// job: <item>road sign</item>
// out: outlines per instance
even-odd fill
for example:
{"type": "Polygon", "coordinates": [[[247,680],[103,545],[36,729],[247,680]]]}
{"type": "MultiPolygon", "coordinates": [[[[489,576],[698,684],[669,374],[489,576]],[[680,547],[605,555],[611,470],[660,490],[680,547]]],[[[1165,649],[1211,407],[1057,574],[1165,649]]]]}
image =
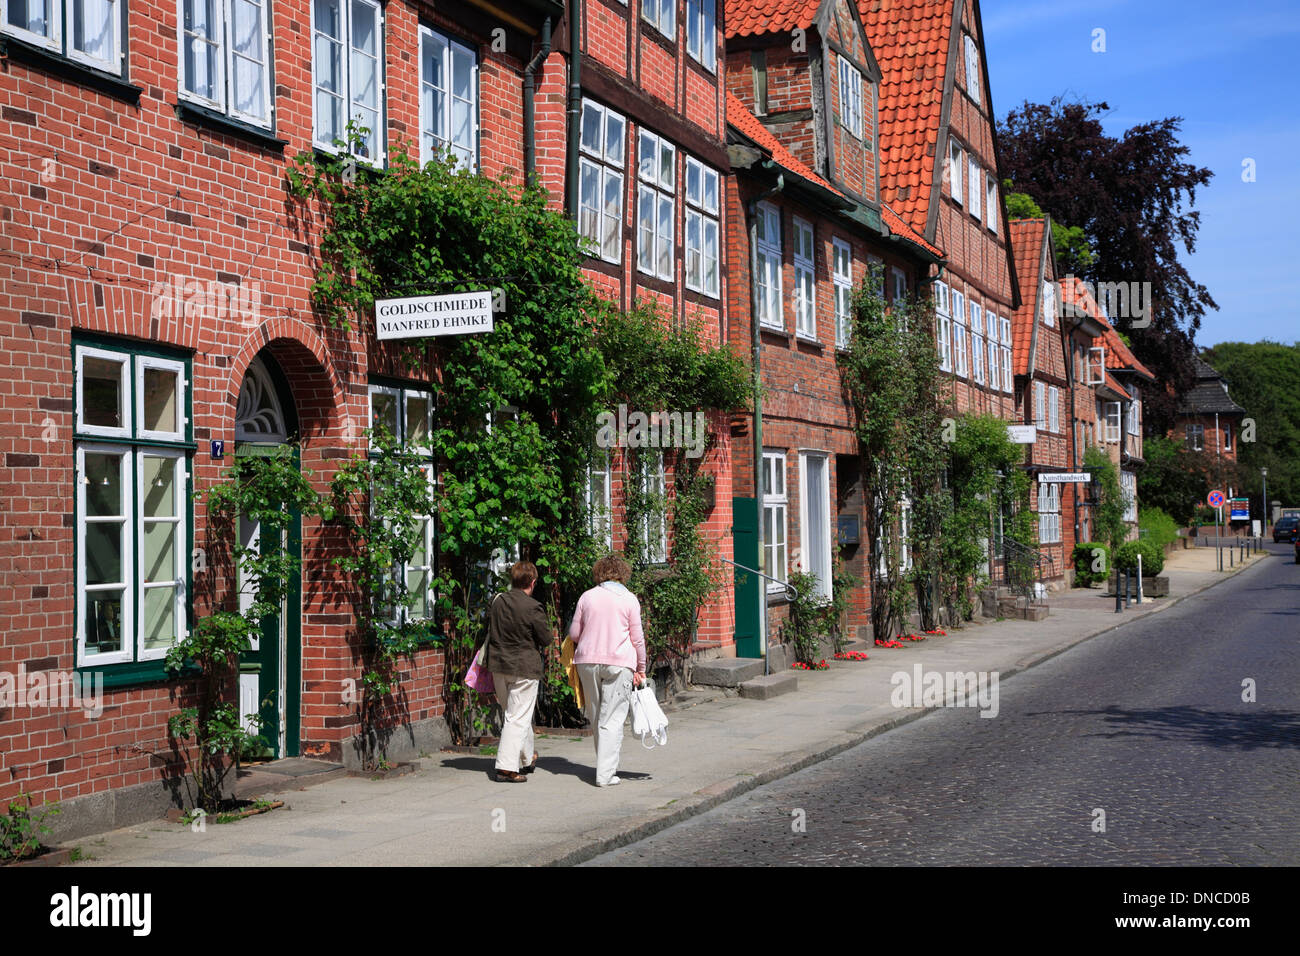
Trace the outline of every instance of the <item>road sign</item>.
{"type": "Polygon", "coordinates": [[[1210,507],[1215,508],[1221,508],[1225,502],[1225,497],[1222,492],[1215,490],[1209,493],[1207,497],[1207,502],[1210,507]]]}
{"type": "Polygon", "coordinates": [[[1019,444],[1034,444],[1036,441],[1036,434],[1037,430],[1035,425],[1008,425],[1007,428],[1009,440],[1014,443],[1019,444]]]}

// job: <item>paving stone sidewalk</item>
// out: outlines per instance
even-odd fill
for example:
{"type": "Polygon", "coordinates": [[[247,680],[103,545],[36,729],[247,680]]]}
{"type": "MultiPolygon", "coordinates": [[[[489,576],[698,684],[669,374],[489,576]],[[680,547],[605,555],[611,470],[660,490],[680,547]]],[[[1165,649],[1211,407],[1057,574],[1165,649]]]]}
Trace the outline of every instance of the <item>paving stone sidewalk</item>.
{"type": "MultiPolygon", "coordinates": [[[[891,706],[891,675],[919,663],[925,671],[997,671],[1001,680],[1140,615],[1154,614],[1236,572],[1216,572],[1213,548],[1173,552],[1167,565],[1172,595],[1117,614],[1099,590],[1050,595],[1051,615],[1041,622],[1010,620],[976,624],[897,649],[873,649],[867,662],[834,662],[828,672],[799,673],[799,691],[764,702],[728,696],[670,715],[669,746],[648,751],[627,731],[618,787],[594,787],[594,750],[590,738],[538,737],[539,768],[527,784],[498,784],[492,779],[492,756],[440,753],[421,758],[417,773],[380,781],[349,777],[266,795],[288,806],[232,824],[207,823],[203,832],[162,820],[76,840],[89,859],[74,866],[460,865],[573,864],[641,838],[758,786],[817,762],[927,711],[891,706]]],[[[1262,563],[1258,557],[1245,565],[1247,574],[1262,563]]]]}

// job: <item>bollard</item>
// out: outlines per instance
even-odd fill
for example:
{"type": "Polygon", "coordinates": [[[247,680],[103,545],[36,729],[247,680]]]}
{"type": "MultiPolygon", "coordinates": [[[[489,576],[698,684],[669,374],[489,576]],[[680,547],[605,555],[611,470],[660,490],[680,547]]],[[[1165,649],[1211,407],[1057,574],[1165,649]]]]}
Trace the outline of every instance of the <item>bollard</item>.
{"type": "Polygon", "coordinates": [[[1117,568],[1114,572],[1114,586],[1116,603],[1115,612],[1122,613],[1122,600],[1120,586],[1120,573],[1117,568]]]}
{"type": "Polygon", "coordinates": [[[1234,551],[1230,546],[1228,550],[1229,566],[1230,568],[1234,566],[1234,551]]]}
{"type": "Polygon", "coordinates": [[[1131,583],[1130,572],[1126,570],[1124,573],[1124,605],[1126,609],[1130,606],[1130,591],[1131,583]]]}
{"type": "Polygon", "coordinates": [[[1143,602],[1142,579],[1142,557],[1140,553],[1137,556],[1136,587],[1136,603],[1140,606],[1143,602]]]}

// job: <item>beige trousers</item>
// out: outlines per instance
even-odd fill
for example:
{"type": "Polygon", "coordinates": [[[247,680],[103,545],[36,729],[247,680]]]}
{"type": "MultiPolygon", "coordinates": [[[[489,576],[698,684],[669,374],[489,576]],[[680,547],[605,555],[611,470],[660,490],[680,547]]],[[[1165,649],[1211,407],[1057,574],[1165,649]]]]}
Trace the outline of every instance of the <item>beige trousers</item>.
{"type": "Polygon", "coordinates": [[[495,763],[496,769],[517,772],[524,766],[531,764],[535,750],[535,744],[532,720],[540,683],[538,679],[518,678],[512,675],[494,672],[493,677],[496,695],[503,707],[505,716],[495,763]]]}

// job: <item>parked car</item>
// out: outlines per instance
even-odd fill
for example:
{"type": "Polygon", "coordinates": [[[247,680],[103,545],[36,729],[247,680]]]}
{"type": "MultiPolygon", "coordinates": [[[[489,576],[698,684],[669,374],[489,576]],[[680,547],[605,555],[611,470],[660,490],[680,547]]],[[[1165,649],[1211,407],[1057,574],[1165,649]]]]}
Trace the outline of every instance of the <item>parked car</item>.
{"type": "Polygon", "coordinates": [[[1300,528],[1300,517],[1290,515],[1280,518],[1273,528],[1273,543],[1297,541],[1297,533],[1300,528]]]}

